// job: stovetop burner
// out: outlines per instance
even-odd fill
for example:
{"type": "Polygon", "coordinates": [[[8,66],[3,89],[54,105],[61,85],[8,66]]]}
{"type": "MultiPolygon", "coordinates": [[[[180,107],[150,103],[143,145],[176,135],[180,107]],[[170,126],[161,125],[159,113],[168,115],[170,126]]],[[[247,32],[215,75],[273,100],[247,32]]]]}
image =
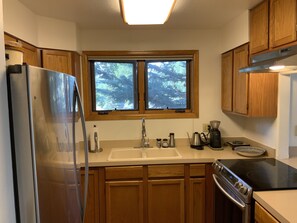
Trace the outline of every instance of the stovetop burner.
{"type": "Polygon", "coordinates": [[[243,159],[235,160],[237,159],[219,160],[221,164],[240,179],[249,185],[255,191],[270,190],[293,189],[297,189],[297,169],[289,166],[275,159],[271,158],[267,158],[263,159],[243,159]]]}

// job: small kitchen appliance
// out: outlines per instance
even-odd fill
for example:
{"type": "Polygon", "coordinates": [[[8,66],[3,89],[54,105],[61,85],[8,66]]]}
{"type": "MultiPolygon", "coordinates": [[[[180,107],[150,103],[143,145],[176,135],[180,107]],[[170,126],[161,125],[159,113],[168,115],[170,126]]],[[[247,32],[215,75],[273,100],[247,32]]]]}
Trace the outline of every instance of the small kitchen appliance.
{"type": "Polygon", "coordinates": [[[218,128],[219,128],[220,122],[221,121],[214,120],[209,122],[211,127],[210,132],[210,147],[215,148],[219,148],[223,147],[221,145],[221,134],[218,128]]]}
{"type": "Polygon", "coordinates": [[[206,138],[206,137],[204,133],[199,134],[198,132],[194,132],[191,139],[190,138],[188,133],[187,132],[191,148],[193,148],[197,149],[202,150],[204,145],[207,143],[205,142],[201,139],[201,134],[204,138],[205,140],[206,138]]]}

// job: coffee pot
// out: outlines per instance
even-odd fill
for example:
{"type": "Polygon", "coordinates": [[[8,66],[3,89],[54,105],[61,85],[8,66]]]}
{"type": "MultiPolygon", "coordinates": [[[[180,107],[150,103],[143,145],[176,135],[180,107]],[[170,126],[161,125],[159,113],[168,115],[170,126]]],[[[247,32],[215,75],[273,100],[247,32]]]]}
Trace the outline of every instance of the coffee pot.
{"type": "Polygon", "coordinates": [[[223,147],[221,145],[221,134],[218,128],[219,128],[220,122],[221,121],[214,120],[209,122],[211,123],[210,124],[211,128],[209,134],[210,132],[210,147],[215,148],[219,148],[223,147]]]}
{"type": "Polygon", "coordinates": [[[206,139],[206,137],[204,133],[199,134],[198,132],[194,132],[191,139],[190,138],[188,133],[187,132],[191,148],[199,149],[202,150],[204,145],[205,145],[207,137],[206,139]],[[201,136],[202,134],[202,138],[203,137],[205,141],[202,140],[201,136]]]}

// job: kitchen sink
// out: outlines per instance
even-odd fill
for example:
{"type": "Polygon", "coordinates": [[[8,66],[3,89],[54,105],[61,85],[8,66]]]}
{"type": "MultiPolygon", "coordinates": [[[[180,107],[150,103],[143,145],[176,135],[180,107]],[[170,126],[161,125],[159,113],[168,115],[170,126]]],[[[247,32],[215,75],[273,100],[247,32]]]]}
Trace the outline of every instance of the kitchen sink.
{"type": "Polygon", "coordinates": [[[112,149],[108,158],[110,160],[118,160],[135,159],[139,159],[143,157],[142,151],[139,149],[129,148],[125,148],[123,149],[112,149]]]}
{"type": "Polygon", "coordinates": [[[181,156],[178,151],[174,148],[164,149],[160,149],[156,148],[158,149],[149,149],[145,151],[147,158],[176,158],[181,157],[181,156]]]}
{"type": "Polygon", "coordinates": [[[108,157],[109,162],[110,161],[118,161],[123,160],[121,161],[128,160],[144,160],[163,159],[173,159],[180,158],[182,157],[176,148],[144,148],[146,149],[138,148],[134,148],[130,147],[132,148],[113,148],[110,153],[108,157]]]}

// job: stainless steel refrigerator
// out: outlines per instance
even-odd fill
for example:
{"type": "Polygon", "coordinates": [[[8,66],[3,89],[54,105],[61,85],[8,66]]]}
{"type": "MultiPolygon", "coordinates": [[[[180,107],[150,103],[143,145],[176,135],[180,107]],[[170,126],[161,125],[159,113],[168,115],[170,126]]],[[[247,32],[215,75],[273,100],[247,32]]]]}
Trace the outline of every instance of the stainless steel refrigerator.
{"type": "Polygon", "coordinates": [[[88,177],[88,155],[85,124],[83,110],[75,77],[66,74],[26,65],[16,65],[7,67],[8,93],[9,101],[10,121],[14,182],[15,202],[17,222],[26,223],[83,223],[86,203],[88,177]],[[80,184],[80,168],[78,160],[85,164],[86,176],[84,186],[80,184]],[[83,146],[80,146],[78,141],[84,141],[83,146]],[[85,190],[81,193],[81,185],[85,190]]]}

